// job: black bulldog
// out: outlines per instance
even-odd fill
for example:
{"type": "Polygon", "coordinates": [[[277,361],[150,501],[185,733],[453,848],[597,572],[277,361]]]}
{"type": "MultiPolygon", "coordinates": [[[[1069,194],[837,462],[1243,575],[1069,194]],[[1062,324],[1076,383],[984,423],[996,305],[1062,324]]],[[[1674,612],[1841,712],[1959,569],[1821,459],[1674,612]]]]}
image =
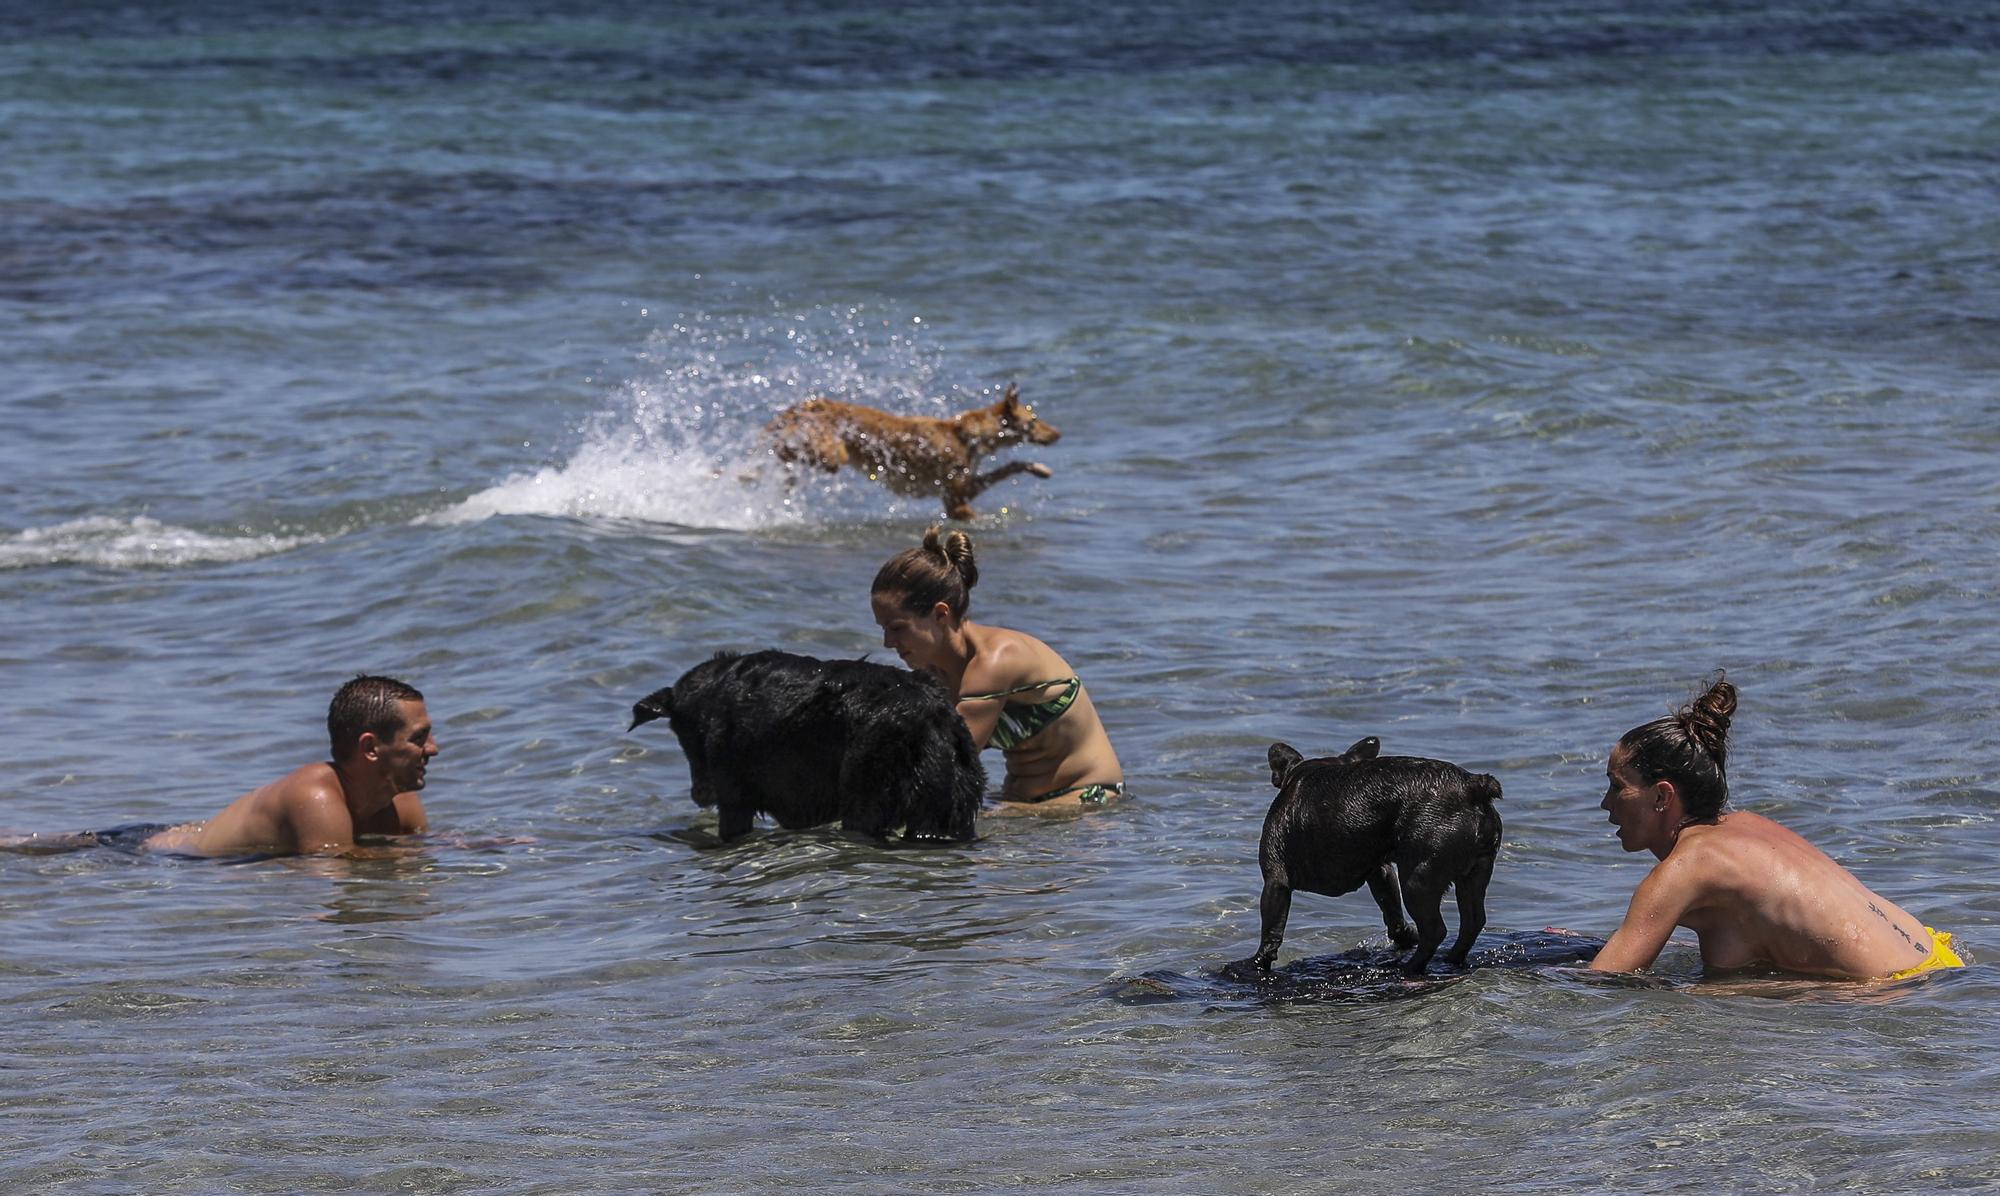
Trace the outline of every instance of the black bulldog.
{"type": "Polygon", "coordinates": [[[1224,969],[1230,976],[1247,977],[1267,972],[1281,944],[1294,889],[1338,897],[1366,884],[1383,913],[1389,936],[1399,948],[1417,948],[1402,969],[1407,976],[1422,976],[1446,932],[1440,906],[1447,886],[1455,886],[1461,928],[1447,959],[1460,968],[1485,923],[1485,893],[1501,840],[1501,820],[1494,806],[1502,790],[1493,776],[1471,774],[1448,762],[1414,757],[1379,757],[1380,740],[1369,736],[1336,757],[1308,759],[1287,744],[1272,744],[1268,754],[1277,795],[1264,822],[1259,857],[1264,879],[1261,901],[1262,933],[1258,953],[1224,969]],[[1403,916],[1405,901],[1416,926],[1403,916]]]}

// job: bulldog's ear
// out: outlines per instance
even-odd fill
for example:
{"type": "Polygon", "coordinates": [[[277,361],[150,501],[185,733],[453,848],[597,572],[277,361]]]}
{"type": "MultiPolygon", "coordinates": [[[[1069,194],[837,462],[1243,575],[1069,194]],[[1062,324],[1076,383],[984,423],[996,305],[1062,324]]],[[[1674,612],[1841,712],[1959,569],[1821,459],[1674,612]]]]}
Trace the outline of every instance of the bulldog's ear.
{"type": "Polygon", "coordinates": [[[1271,744],[1267,754],[1273,787],[1282,789],[1289,774],[1303,759],[1302,753],[1282,742],[1271,744]]]}
{"type": "Polygon", "coordinates": [[[1378,758],[1381,746],[1379,738],[1371,736],[1357,741],[1343,754],[1342,759],[1347,762],[1354,762],[1378,758]]]}

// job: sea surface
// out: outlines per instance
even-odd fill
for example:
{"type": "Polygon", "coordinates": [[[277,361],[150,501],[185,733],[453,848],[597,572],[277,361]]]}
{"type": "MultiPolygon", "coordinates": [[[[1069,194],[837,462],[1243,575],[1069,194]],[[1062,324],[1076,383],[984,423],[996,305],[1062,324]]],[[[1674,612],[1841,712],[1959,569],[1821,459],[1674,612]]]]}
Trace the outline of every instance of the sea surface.
{"type": "Polygon", "coordinates": [[[393,673],[425,691],[443,744],[425,796],[438,835],[401,859],[201,861],[108,851],[0,856],[0,1188],[17,1193],[1933,1191],[2000,1185],[2000,826],[2000,10],[1907,2],[1103,3],[177,2],[4,5],[0,57],[0,830],[55,831],[191,819],[324,752],[324,703],[356,671],[393,673]],[[974,617],[1041,636],[1080,670],[1137,796],[1076,820],[985,818],[971,846],[918,849],[774,828],[719,846],[664,726],[625,733],[630,703],[720,648],[882,658],[868,581],[940,512],[847,475],[788,488],[761,464],[755,432],[776,409],[814,393],[928,415],[993,401],[1009,382],[1065,435],[981,501],[974,617]],[[1610,743],[1690,696],[1719,668],[1742,690],[1731,762],[1735,804],[1776,817],[1971,952],[1973,967],[1895,986],[1704,978],[1690,938],[1669,945],[1651,983],[1592,981],[1545,927],[1602,939],[1652,860],[1623,856],[1598,804],[1610,743]],[[1297,900],[1277,981],[1233,985],[1217,969],[1253,949],[1269,742],[1332,753],[1363,736],[1499,776],[1507,829],[1474,971],[1402,986],[1367,895],[1297,900]]]}

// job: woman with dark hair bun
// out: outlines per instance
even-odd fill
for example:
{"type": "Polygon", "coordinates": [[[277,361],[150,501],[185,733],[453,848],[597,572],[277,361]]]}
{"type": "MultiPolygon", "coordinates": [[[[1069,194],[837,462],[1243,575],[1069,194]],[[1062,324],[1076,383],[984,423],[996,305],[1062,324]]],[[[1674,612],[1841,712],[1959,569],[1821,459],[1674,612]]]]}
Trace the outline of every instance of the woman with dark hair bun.
{"type": "Polygon", "coordinates": [[[980,576],[969,535],[962,531],[943,533],[935,525],[926,531],[921,546],[900,552],[880,569],[871,588],[871,605],[885,644],[911,668],[936,673],[959,696],[958,710],[978,746],[1002,748],[1007,762],[1001,802],[1013,812],[1056,812],[1103,804],[1123,795],[1122,769],[1089,696],[1072,668],[1042,641],[1024,633],[969,620],[969,592],[980,576]]]}
{"type": "Polygon", "coordinates": [[[1899,907],[1878,895],[1803,838],[1759,814],[1729,809],[1726,771],[1727,735],[1737,704],[1735,687],[1719,674],[1697,698],[1671,715],[1629,730],[1609,753],[1607,794],[1602,802],[1626,852],[1650,851],[1661,861],[1638,887],[1622,924],[1589,965],[1596,970],[1625,972],[1650,967],[1677,925],[1695,931],[1706,970],[1770,968],[1788,972],[1853,979],[1899,979],[1938,968],[1963,967],[1948,934],[1934,931],[1899,907]]]}

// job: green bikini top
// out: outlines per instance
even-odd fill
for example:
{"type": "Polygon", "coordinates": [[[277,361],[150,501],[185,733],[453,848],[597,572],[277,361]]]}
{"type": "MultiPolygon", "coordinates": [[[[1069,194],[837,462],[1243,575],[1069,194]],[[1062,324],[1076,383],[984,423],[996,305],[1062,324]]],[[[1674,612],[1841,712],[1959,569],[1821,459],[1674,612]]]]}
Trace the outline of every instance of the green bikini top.
{"type": "Polygon", "coordinates": [[[1002,700],[1003,704],[997,725],[990,739],[990,745],[1008,751],[1020,745],[1054,721],[1070,708],[1080,690],[1080,678],[1073,676],[1066,679],[1037,682],[994,693],[961,695],[961,700],[1002,700]],[[1003,700],[1014,695],[1046,689],[1062,685],[1062,691],[1047,701],[1030,705],[1024,704],[1006,705],[1003,700]]]}

